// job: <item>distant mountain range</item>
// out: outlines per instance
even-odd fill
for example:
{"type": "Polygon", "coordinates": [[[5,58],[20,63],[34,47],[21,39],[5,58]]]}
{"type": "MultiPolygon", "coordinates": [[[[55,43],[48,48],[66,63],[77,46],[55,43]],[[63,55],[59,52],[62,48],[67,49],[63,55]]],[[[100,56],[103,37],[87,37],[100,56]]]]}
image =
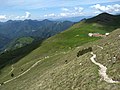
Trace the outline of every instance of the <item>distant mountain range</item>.
{"type": "Polygon", "coordinates": [[[73,22],[67,21],[61,22],[51,21],[46,19],[42,21],[32,20],[17,21],[19,20],[15,21],[10,20],[6,22],[0,23],[0,33],[9,37],[10,38],[14,38],[24,36],[28,36],[43,37],[43,39],[45,34],[49,36],[50,36],[58,32],[62,31],[66,29],[72,25],[73,25],[73,22]]]}
{"type": "Polygon", "coordinates": [[[46,19],[42,21],[32,20],[23,20],[25,21],[18,20],[12,21],[14,20],[10,20],[6,22],[0,22],[0,34],[3,34],[1,35],[0,36],[0,48],[3,48],[4,45],[8,43],[9,39],[13,40],[17,38],[24,37],[32,37],[36,38],[36,37],[40,39],[44,39],[54,35],[60,32],[65,30],[74,24],[74,22],[66,21],[51,21],[46,19]]]}
{"type": "Polygon", "coordinates": [[[59,21],[65,21],[78,22],[84,19],[87,19],[93,17],[91,16],[79,16],[75,17],[68,17],[56,19],[50,19],[48,20],[59,21]]]}

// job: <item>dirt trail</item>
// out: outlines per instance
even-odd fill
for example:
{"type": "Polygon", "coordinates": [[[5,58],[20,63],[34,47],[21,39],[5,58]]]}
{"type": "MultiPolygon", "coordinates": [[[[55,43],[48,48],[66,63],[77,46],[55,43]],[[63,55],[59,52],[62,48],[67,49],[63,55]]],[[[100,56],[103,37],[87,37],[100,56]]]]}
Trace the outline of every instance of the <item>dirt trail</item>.
{"type": "Polygon", "coordinates": [[[14,68],[12,64],[10,72],[6,75],[2,78],[4,78],[9,75],[14,71],[14,68]]]}
{"type": "Polygon", "coordinates": [[[103,49],[103,47],[98,45],[96,46],[100,48],[103,49]]]}
{"type": "Polygon", "coordinates": [[[4,84],[5,84],[18,78],[25,74],[33,68],[40,62],[45,59],[42,59],[38,61],[34,64],[28,69],[24,72],[17,76],[11,79],[4,82],[4,84]]]}
{"type": "MultiPolygon", "coordinates": [[[[96,53],[95,55],[92,51],[91,54],[94,55],[90,58],[92,62],[96,65],[100,67],[99,72],[100,76],[108,83],[119,83],[119,81],[115,81],[111,79],[113,78],[109,78],[107,74],[106,73],[107,69],[108,68],[99,63],[95,61],[96,57],[96,53]]],[[[101,47],[101,49],[102,49],[102,48],[101,47]]]]}
{"type": "Polygon", "coordinates": [[[14,70],[13,64],[11,67],[11,70],[8,74],[8,75],[12,73],[14,70]]]}
{"type": "MultiPolygon", "coordinates": [[[[5,84],[10,82],[22,76],[32,69],[33,68],[39,63],[44,60],[51,57],[53,57],[60,54],[65,54],[69,52],[70,51],[66,52],[62,52],[49,56],[46,57],[48,58],[45,57],[42,59],[41,59],[35,63],[28,69],[22,73],[15,77],[4,82],[3,83],[5,84]]],[[[13,69],[8,73],[10,73],[14,70],[13,66],[11,68],[13,69]]],[[[1,87],[1,83],[0,85],[1,87]]]]}

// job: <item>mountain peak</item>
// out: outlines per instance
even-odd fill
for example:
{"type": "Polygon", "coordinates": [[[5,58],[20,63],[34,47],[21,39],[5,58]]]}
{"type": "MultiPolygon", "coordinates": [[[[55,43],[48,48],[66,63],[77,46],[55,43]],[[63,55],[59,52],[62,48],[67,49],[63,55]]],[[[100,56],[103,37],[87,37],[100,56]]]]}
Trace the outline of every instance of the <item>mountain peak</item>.
{"type": "Polygon", "coordinates": [[[103,16],[101,17],[108,16],[115,16],[106,12],[104,12],[96,16],[98,17],[103,16]]]}
{"type": "Polygon", "coordinates": [[[118,21],[118,17],[119,18],[117,15],[113,15],[105,12],[103,13],[102,13],[98,15],[87,20],[85,21],[88,23],[98,23],[102,25],[116,25],[117,22],[115,21],[118,21]],[[114,22],[114,23],[113,24],[113,22],[114,22]]]}
{"type": "Polygon", "coordinates": [[[51,21],[47,19],[45,19],[42,21],[49,22],[51,21]]]}

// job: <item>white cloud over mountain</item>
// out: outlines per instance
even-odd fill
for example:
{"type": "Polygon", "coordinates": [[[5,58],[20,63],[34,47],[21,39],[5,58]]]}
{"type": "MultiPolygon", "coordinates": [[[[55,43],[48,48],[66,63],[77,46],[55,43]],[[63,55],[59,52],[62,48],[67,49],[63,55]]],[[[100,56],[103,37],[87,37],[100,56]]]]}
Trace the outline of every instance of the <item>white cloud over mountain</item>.
{"type": "Polygon", "coordinates": [[[95,11],[95,13],[103,12],[112,13],[116,13],[120,12],[120,4],[109,5],[103,6],[99,4],[98,4],[91,6],[93,8],[98,11],[95,11]]]}
{"type": "Polygon", "coordinates": [[[7,19],[6,15],[0,15],[0,20],[6,20],[7,19]]]}
{"type": "Polygon", "coordinates": [[[16,19],[26,19],[30,18],[31,14],[30,12],[26,12],[26,15],[24,16],[17,16],[16,19]]]}

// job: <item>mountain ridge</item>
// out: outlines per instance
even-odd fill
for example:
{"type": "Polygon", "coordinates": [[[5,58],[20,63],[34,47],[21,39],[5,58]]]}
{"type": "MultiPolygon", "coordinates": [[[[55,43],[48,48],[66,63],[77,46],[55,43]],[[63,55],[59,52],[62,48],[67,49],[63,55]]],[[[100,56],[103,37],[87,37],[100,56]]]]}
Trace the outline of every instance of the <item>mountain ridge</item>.
{"type": "Polygon", "coordinates": [[[120,15],[114,15],[107,13],[102,13],[92,18],[86,20],[86,23],[92,23],[92,22],[101,24],[102,25],[116,26],[117,28],[120,24],[119,18],[120,20],[120,15]]]}
{"type": "MultiPolygon", "coordinates": [[[[56,34],[61,32],[62,31],[63,31],[73,25],[75,23],[68,21],[60,22],[45,20],[41,21],[33,20],[28,19],[30,20],[23,20],[25,21],[19,20],[10,20],[6,22],[1,22],[0,25],[0,34],[4,34],[2,35],[9,37],[9,39],[13,40],[17,38],[24,37],[29,37],[40,38],[40,40],[43,39],[45,39],[56,34]]],[[[8,43],[10,43],[9,41],[8,39],[8,43]]],[[[6,45],[5,43],[4,46],[6,45]]],[[[2,46],[1,48],[3,48],[2,46]]]]}

